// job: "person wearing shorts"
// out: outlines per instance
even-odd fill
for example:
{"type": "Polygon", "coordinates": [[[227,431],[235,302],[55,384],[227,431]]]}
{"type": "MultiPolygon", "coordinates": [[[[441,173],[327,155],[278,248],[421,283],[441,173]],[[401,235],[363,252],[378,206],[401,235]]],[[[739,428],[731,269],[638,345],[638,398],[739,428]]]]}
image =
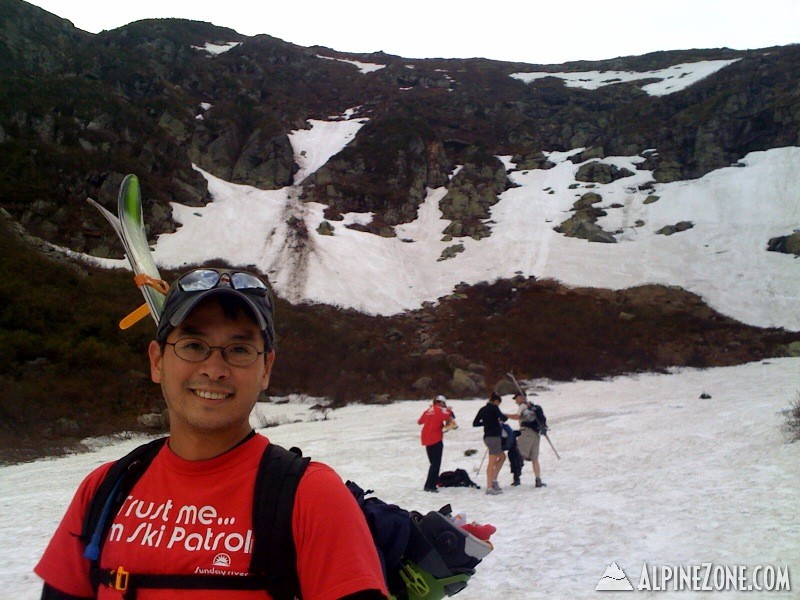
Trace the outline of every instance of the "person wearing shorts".
{"type": "Polygon", "coordinates": [[[513,397],[518,406],[518,413],[508,416],[520,422],[520,432],[517,441],[518,450],[523,460],[531,461],[535,477],[535,487],[543,487],[547,484],[542,483],[539,456],[541,434],[547,431],[546,419],[540,406],[528,402],[524,393],[519,392],[513,397]]]}
{"type": "Polygon", "coordinates": [[[502,449],[502,424],[509,418],[500,410],[499,406],[502,400],[499,394],[493,391],[488,402],[478,412],[473,422],[474,427],[484,427],[483,439],[488,451],[487,472],[487,485],[486,494],[493,495],[503,493],[497,481],[498,474],[505,460],[505,454],[502,449]]]}

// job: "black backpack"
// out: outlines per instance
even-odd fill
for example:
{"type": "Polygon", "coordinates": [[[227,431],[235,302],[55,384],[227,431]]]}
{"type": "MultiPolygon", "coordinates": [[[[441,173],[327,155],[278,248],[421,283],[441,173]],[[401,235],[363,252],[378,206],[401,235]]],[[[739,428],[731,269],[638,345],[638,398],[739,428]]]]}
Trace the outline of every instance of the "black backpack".
{"type": "Polygon", "coordinates": [[[452,471],[445,471],[439,474],[438,486],[443,487],[474,487],[480,489],[480,486],[471,480],[467,472],[463,469],[458,468],[452,471]]]}
{"type": "Polygon", "coordinates": [[[521,421],[521,426],[528,427],[539,433],[546,433],[548,428],[546,424],[546,419],[542,407],[531,402],[527,402],[528,408],[535,414],[534,420],[530,421],[521,421]]]}

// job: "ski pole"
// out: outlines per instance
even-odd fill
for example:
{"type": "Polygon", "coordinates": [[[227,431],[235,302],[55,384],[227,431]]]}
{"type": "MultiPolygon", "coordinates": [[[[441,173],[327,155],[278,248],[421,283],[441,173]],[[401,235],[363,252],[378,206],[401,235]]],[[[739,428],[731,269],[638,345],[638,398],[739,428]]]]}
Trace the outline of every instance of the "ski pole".
{"type": "MultiPolygon", "coordinates": [[[[510,372],[506,374],[512,381],[520,394],[525,395],[519,384],[513,374],[510,372]]],[[[560,460],[560,456],[554,446],[552,442],[546,432],[542,434],[545,438],[556,456],[558,460],[560,460]]]]}
{"type": "Polygon", "coordinates": [[[560,460],[560,457],[549,437],[546,432],[543,435],[549,444],[551,448],[555,454],[558,460],[560,460]]]}
{"type": "Polygon", "coordinates": [[[480,473],[481,468],[484,461],[488,452],[488,446],[483,456],[480,463],[475,472],[476,475],[480,473]]]}

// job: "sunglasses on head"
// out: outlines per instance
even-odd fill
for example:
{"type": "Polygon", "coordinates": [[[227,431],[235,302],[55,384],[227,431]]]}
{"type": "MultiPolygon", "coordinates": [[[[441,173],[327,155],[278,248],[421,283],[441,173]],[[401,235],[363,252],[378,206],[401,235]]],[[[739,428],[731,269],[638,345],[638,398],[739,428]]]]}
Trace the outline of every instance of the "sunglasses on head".
{"type": "Polygon", "coordinates": [[[265,296],[269,288],[265,282],[256,276],[246,272],[206,268],[195,270],[185,274],[178,279],[177,284],[182,291],[191,293],[210,290],[222,286],[241,291],[250,291],[265,296]]]}

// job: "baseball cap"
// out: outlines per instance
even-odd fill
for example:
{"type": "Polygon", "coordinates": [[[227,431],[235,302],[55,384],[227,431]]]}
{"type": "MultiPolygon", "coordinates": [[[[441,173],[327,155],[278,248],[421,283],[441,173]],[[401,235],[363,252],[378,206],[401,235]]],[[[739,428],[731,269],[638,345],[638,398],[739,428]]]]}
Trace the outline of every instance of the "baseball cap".
{"type": "Polygon", "coordinates": [[[446,397],[443,395],[438,395],[436,398],[437,401],[445,402],[446,401],[446,397]]]}
{"type": "Polygon", "coordinates": [[[225,294],[238,298],[250,310],[264,337],[266,351],[271,351],[274,347],[275,336],[274,327],[274,306],[271,291],[267,283],[260,277],[245,271],[211,268],[200,268],[185,273],[172,284],[165,299],[163,311],[160,317],[156,335],[156,341],[163,343],[171,331],[180,325],[190,313],[201,301],[214,295],[225,294]]]}

